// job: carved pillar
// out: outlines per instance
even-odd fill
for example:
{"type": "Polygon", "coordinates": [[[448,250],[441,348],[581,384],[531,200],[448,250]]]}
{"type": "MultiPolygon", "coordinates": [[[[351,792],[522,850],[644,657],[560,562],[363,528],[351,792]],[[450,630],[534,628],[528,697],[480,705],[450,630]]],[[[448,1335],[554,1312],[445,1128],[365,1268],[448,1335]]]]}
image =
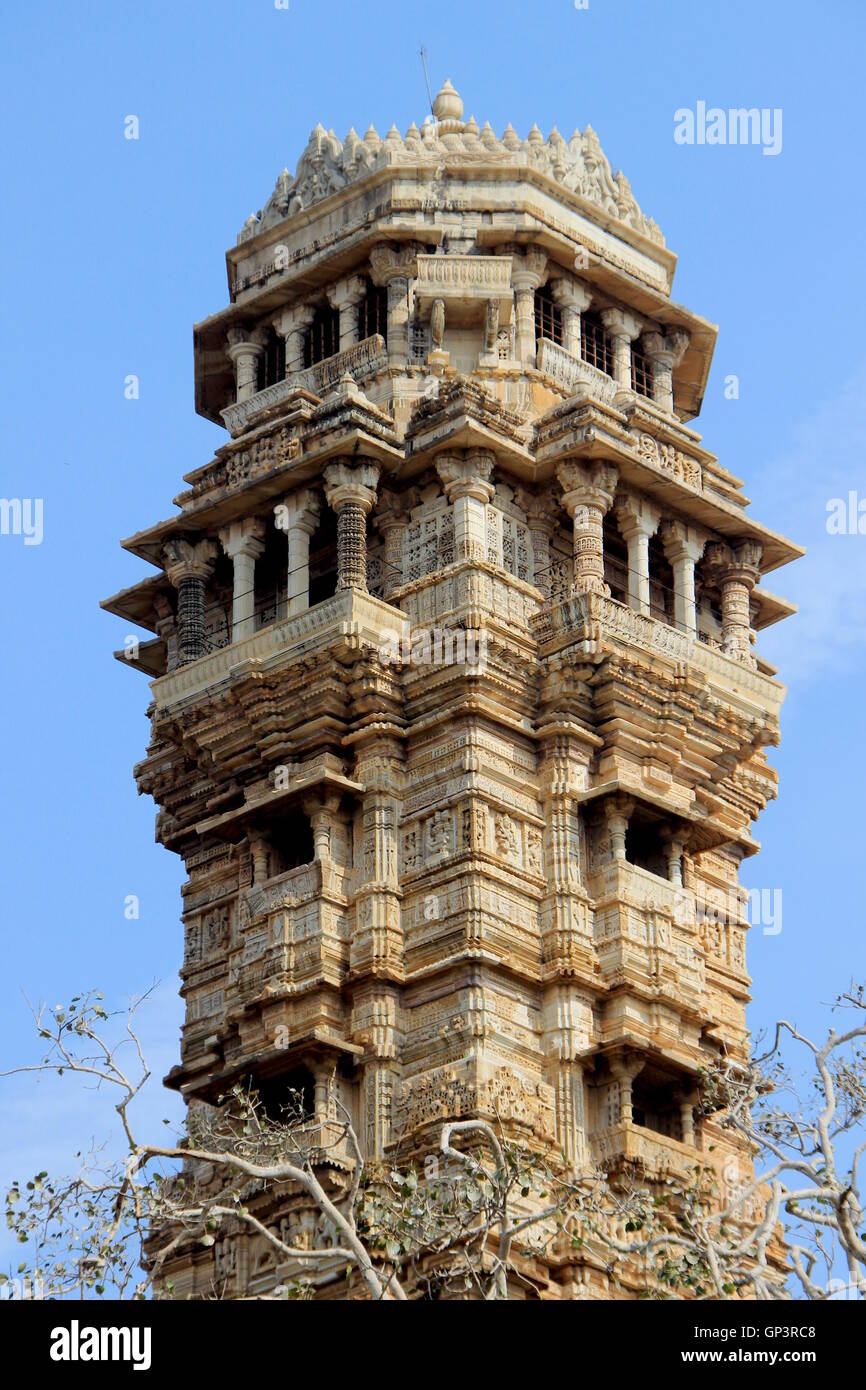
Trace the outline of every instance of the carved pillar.
{"type": "Polygon", "coordinates": [[[665,835],[665,855],[667,863],[669,881],[677,887],[683,887],[682,859],[684,850],[684,840],[681,835],[673,831],[665,835]]]}
{"type": "Polygon", "coordinates": [[[170,673],[178,667],[177,632],[177,625],[176,618],[168,599],[164,594],[156,594],[154,601],[154,607],[157,617],[155,628],[157,636],[163,641],[166,652],[166,672],[170,673]]]}
{"type": "Polygon", "coordinates": [[[683,329],[668,334],[652,333],[644,335],[643,342],[644,353],[652,365],[653,387],[653,399],[660,408],[670,413],[674,411],[673,369],[681,361],[689,342],[689,334],[683,329]]]}
{"type": "Polygon", "coordinates": [[[617,481],[617,471],[613,465],[605,463],[588,464],[566,463],[559,466],[557,475],[563,490],[562,502],[573,519],[574,529],[574,592],[578,594],[592,592],[603,594],[605,590],[604,575],[603,520],[612,503],[617,481]]]}
{"type": "Polygon", "coordinates": [[[696,1145],[697,1139],[694,1122],[694,1108],[698,1101],[698,1095],[694,1089],[682,1088],[680,1092],[679,1101],[681,1124],[681,1142],[690,1145],[696,1145]]]}
{"type": "Polygon", "coordinates": [[[316,1062],[313,1068],[314,1090],[314,1117],[321,1124],[326,1123],[332,1116],[332,1102],[335,1065],[334,1060],[316,1062]]]}
{"type": "Polygon", "coordinates": [[[253,332],[240,328],[231,328],[227,336],[227,352],[235,370],[236,394],[236,401],[241,402],[256,394],[258,387],[258,363],[264,352],[265,342],[263,333],[260,329],[253,332]]]}
{"type": "Polygon", "coordinates": [[[729,655],[744,662],[753,663],[750,647],[750,596],[760,576],[761,546],[754,542],[746,542],[734,549],[717,542],[707,546],[707,562],[705,567],[708,575],[719,586],[721,594],[723,650],[729,655]]]}
{"type": "Polygon", "coordinates": [[[616,512],[619,529],[628,546],[628,603],[633,610],[645,614],[650,613],[649,540],[659,526],[660,511],[646,499],[629,494],[617,499],[616,512]]]}
{"type": "Polygon", "coordinates": [[[551,289],[555,302],[559,305],[562,318],[563,346],[574,358],[581,358],[581,314],[589,308],[592,298],[590,290],[578,281],[563,277],[551,280],[551,289]]]}
{"type": "Polygon", "coordinates": [[[254,885],[259,885],[269,877],[269,847],[266,839],[261,834],[251,834],[249,840],[252,864],[254,885]]]}
{"type": "Polygon", "coordinates": [[[637,318],[626,310],[610,308],[602,311],[601,318],[613,345],[614,377],[620,390],[632,391],[631,363],[631,343],[641,333],[641,326],[637,318]]]}
{"type": "Polygon", "coordinates": [[[302,809],[310,820],[313,833],[314,849],[314,860],[323,861],[331,858],[331,841],[340,801],[340,792],[319,792],[302,801],[302,809]]]}
{"type": "Polygon", "coordinates": [[[516,495],[517,504],[526,512],[532,547],[533,569],[533,582],[549,599],[551,592],[550,561],[550,542],[556,528],[556,519],[558,508],[556,501],[546,493],[533,494],[524,488],[519,488],[516,495]]]}
{"type": "Polygon", "coordinates": [[[542,251],[530,250],[523,255],[514,255],[512,262],[512,283],[515,291],[516,353],[518,361],[527,366],[536,366],[536,350],[534,294],[544,281],[547,270],[547,257],[542,251]]]}
{"type": "Polygon", "coordinates": [[[400,494],[389,491],[381,494],[374,520],[377,528],[383,539],[383,595],[386,601],[404,581],[403,570],[403,545],[410,509],[415,504],[416,492],[412,491],[400,494]]]}
{"type": "Polygon", "coordinates": [[[692,637],[696,636],[695,567],[705,548],[706,538],[694,528],[681,521],[665,521],[660,531],[666,555],[672,567],[674,580],[674,614],[676,626],[692,637]]]}
{"type": "Polygon", "coordinates": [[[604,813],[610,838],[612,854],[615,862],[626,862],[626,835],[631,814],[634,808],[634,803],[628,799],[621,796],[617,796],[605,802],[604,813]]]}
{"type": "Polygon", "coordinates": [[[232,643],[238,642],[253,634],[255,625],[255,607],[254,584],[255,562],[264,550],[265,527],[263,522],[253,517],[240,521],[236,521],[219,533],[223,549],[233,562],[232,643]]]}
{"type": "Polygon", "coordinates": [[[387,339],[389,359],[394,366],[405,367],[409,354],[409,282],[417,273],[417,247],[410,243],[400,246],[385,244],[374,247],[370,257],[371,274],[375,285],[387,287],[387,316],[388,328],[387,339]]]}
{"type": "Polygon", "coordinates": [[[494,497],[495,491],[490,481],[496,458],[491,452],[478,449],[465,451],[459,455],[439,455],[435,460],[435,465],[449,502],[454,507],[455,557],[457,561],[471,559],[485,561],[487,556],[486,533],[486,506],[494,497]]]}
{"type": "Polygon", "coordinates": [[[645,1065],[645,1058],[635,1052],[614,1053],[610,1058],[610,1067],[614,1080],[613,1085],[615,1089],[612,1099],[611,1110],[611,1120],[613,1124],[624,1123],[632,1123],[632,1092],[633,1082],[645,1065]]]}
{"type": "Polygon", "coordinates": [[[286,532],[288,544],[287,597],[287,615],[291,617],[307,610],[309,603],[309,543],[318,523],[320,504],[318,496],[309,488],[302,488],[287,496],[275,509],[275,521],[277,528],[286,532]]]}
{"type": "Polygon", "coordinates": [[[358,327],[358,306],[367,291],[363,277],[351,276],[340,280],[328,293],[329,302],[339,313],[339,350],[343,351],[356,344],[359,340],[358,327]]]}
{"type": "Polygon", "coordinates": [[[324,473],[324,483],[327,502],[337,513],[338,590],[357,589],[366,591],[366,519],[374,503],[380,470],[378,465],[366,463],[354,466],[348,463],[337,463],[326,466],[324,473]]]}
{"type": "Polygon", "coordinates": [[[294,375],[304,369],[304,342],[306,333],[312,323],[315,313],[315,306],[307,304],[297,304],[286,310],[277,323],[277,331],[284,336],[286,344],[286,378],[294,375]]]}
{"type": "Polygon", "coordinates": [[[206,629],[205,624],[206,584],[212,573],[218,547],[214,541],[207,539],[194,543],[181,539],[171,539],[163,546],[163,560],[166,574],[178,593],[177,625],[178,629],[178,665],[184,665],[206,654],[206,629]]]}

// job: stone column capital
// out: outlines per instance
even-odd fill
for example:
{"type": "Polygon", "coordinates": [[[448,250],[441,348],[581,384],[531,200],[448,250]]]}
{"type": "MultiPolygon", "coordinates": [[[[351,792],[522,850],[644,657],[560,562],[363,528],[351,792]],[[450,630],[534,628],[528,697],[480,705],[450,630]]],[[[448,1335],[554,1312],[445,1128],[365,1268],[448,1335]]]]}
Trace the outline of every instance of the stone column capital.
{"type": "Polygon", "coordinates": [[[258,518],[248,518],[234,521],[220,531],[219,539],[225,553],[234,560],[239,555],[254,559],[259,557],[264,549],[266,529],[264,521],[258,518]]]}
{"type": "Polygon", "coordinates": [[[563,490],[562,503],[573,518],[578,507],[595,507],[606,513],[612,505],[618,479],[617,471],[614,465],[606,463],[598,463],[587,465],[579,463],[563,463],[557,467],[557,476],[563,490]]]}
{"type": "Polygon", "coordinates": [[[646,1058],[641,1052],[627,1050],[612,1053],[609,1058],[610,1071],[616,1079],[621,1081],[632,1082],[644,1067],[646,1063],[646,1058]]]}
{"type": "Polygon", "coordinates": [[[559,508],[557,500],[550,493],[533,493],[524,487],[519,487],[515,495],[516,501],[526,514],[530,530],[543,532],[552,535],[556,525],[559,508]]]}
{"type": "Polygon", "coordinates": [[[724,542],[710,542],[705,548],[705,572],[712,582],[738,581],[751,588],[759,581],[762,547],[758,542],[744,541],[732,547],[724,542]]]}
{"type": "Polygon", "coordinates": [[[366,284],[363,276],[353,275],[341,279],[327,291],[327,298],[332,307],[341,311],[359,303],[364,297],[366,293],[366,284]]]}
{"type": "Polygon", "coordinates": [[[417,256],[420,248],[414,243],[395,244],[384,242],[374,247],[370,254],[371,277],[377,286],[387,286],[395,278],[411,279],[417,275],[417,256]]]}
{"type": "Polygon", "coordinates": [[[512,258],[512,284],[514,289],[518,291],[533,291],[539,288],[544,282],[547,273],[548,261],[547,255],[539,249],[531,248],[520,254],[514,254],[512,258]]]}
{"type": "Polygon", "coordinates": [[[470,497],[484,503],[492,501],[495,491],[490,481],[495,464],[495,456],[487,450],[468,450],[462,455],[438,455],[434,461],[437,472],[445,490],[449,503],[453,503],[459,498],[470,497]]]}
{"type": "Polygon", "coordinates": [[[675,330],[664,335],[659,332],[645,333],[642,340],[645,355],[654,363],[671,368],[679,364],[689,344],[690,336],[686,330],[675,330]]]}
{"type": "Polygon", "coordinates": [[[580,313],[587,310],[592,300],[592,291],[581,282],[570,277],[558,277],[550,280],[550,288],[555,302],[563,309],[568,309],[580,313]]]}
{"type": "Polygon", "coordinates": [[[300,488],[289,494],[278,504],[274,507],[275,525],[278,530],[285,531],[297,529],[305,531],[308,535],[312,535],[318,523],[320,508],[320,498],[311,488],[300,488]]]}
{"type": "Polygon", "coordinates": [[[615,511],[618,525],[623,538],[627,541],[634,535],[642,535],[648,538],[655,534],[659,527],[661,516],[660,509],[646,498],[638,496],[632,493],[619,491],[616,496],[615,511]]]}
{"type": "Polygon", "coordinates": [[[173,538],[165,542],[162,553],[165,572],[175,588],[182,580],[194,578],[204,581],[210,578],[218,553],[217,543],[208,537],[195,543],[183,538],[173,538]]]}
{"type": "Polygon", "coordinates": [[[659,533],[667,558],[673,564],[680,560],[690,560],[694,565],[700,560],[707,545],[708,536],[699,529],[681,520],[667,519],[660,524],[659,533]]]}
{"type": "Polygon", "coordinates": [[[312,323],[316,310],[315,304],[310,303],[296,303],[282,311],[274,320],[276,331],[286,338],[293,332],[303,332],[312,323]]]}
{"type": "Polygon", "coordinates": [[[347,504],[354,503],[363,508],[365,515],[369,513],[376,499],[376,490],[380,474],[380,468],[378,464],[364,463],[353,465],[343,461],[326,466],[323,477],[326,498],[329,506],[338,512],[347,504]]]}
{"type": "Polygon", "coordinates": [[[251,329],[236,326],[229,329],[226,335],[226,351],[233,362],[237,361],[238,357],[246,355],[260,356],[264,351],[266,343],[266,329],[262,327],[251,329]]]}
{"type": "Polygon", "coordinates": [[[624,338],[632,341],[640,335],[642,328],[642,322],[639,317],[627,310],[619,308],[608,308],[601,311],[600,316],[606,330],[612,338],[624,338]]]}
{"type": "Polygon", "coordinates": [[[392,529],[404,527],[407,523],[411,509],[417,504],[418,496],[416,488],[400,493],[389,489],[380,492],[374,522],[380,533],[384,533],[392,529]]]}

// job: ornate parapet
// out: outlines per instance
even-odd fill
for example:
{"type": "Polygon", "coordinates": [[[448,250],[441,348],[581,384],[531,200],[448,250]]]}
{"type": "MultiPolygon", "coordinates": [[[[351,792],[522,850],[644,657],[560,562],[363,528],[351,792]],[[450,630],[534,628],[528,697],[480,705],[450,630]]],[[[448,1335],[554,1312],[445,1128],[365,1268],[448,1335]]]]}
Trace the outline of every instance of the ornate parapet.
{"type": "Polygon", "coordinates": [[[388,367],[389,361],[384,340],[380,335],[373,335],[309,368],[286,378],[227,408],[220,412],[226,427],[234,438],[240,435],[260,416],[280,405],[299,388],[320,396],[337,385],[347,374],[356,382],[372,376],[388,367]]]}
{"type": "Polygon", "coordinates": [[[568,391],[570,397],[594,400],[606,405],[612,405],[618,388],[614,380],[590,364],[574,356],[561,347],[546,339],[542,339],[537,352],[536,365],[538,370],[549,376],[559,385],[568,391]]]}
{"type": "Polygon", "coordinates": [[[551,1141],[555,1135],[554,1102],[553,1087],[540,1082],[529,1083],[508,1066],[499,1068],[493,1077],[481,1081],[471,1073],[467,1062],[430,1070],[404,1084],[402,1094],[395,1104],[394,1136],[400,1139],[413,1137],[430,1126],[465,1118],[482,1118],[510,1129],[522,1129],[541,1141],[551,1141]]]}
{"type": "Polygon", "coordinates": [[[450,255],[418,255],[417,260],[417,277],[415,285],[415,302],[423,313],[437,298],[476,301],[481,305],[488,301],[498,302],[503,318],[510,310],[513,296],[512,285],[512,260],[510,256],[450,255]]]}
{"type": "Polygon", "coordinates": [[[701,464],[697,460],[685,454],[674,445],[662,442],[647,432],[632,432],[631,437],[641,461],[654,469],[660,469],[681,483],[697,491],[701,491],[703,484],[701,464]]]}
{"type": "Polygon", "coordinates": [[[532,628],[540,645],[558,649],[577,643],[595,643],[611,640],[638,647],[649,653],[694,666],[698,670],[757,701],[770,717],[778,717],[784,695],[784,687],[724,652],[712,649],[699,640],[665,623],[634,611],[618,601],[595,592],[574,595],[544,609],[532,622],[532,628]]]}
{"type": "Polygon", "coordinates": [[[406,624],[405,616],[388,604],[357,590],[345,590],[298,615],[273,624],[242,642],[215,652],[190,666],[156,679],[151,685],[157,708],[167,708],[187,699],[202,695],[213,687],[229,680],[234,668],[242,671],[247,663],[261,664],[265,669],[270,665],[287,661],[321,645],[344,641],[360,646],[365,643],[377,652],[381,645],[383,630],[396,629],[401,632],[406,624]]]}

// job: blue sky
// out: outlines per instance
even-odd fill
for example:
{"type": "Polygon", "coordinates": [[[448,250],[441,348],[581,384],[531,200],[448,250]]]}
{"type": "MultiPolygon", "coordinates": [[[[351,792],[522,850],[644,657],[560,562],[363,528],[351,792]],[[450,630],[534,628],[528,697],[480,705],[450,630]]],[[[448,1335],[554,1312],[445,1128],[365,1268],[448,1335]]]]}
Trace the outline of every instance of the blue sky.
{"type": "MultiPolygon", "coordinates": [[[[163,1075],[177,1054],[180,864],[153,842],[153,803],[137,796],[131,769],[146,747],[147,682],[111,659],[128,629],[98,608],[99,599],[145,575],[146,565],[118,550],[118,538],[170,513],[183,473],[207,461],[223,434],[193,413],[192,324],[227,302],[224,254],[248,214],[263,206],[284,164],[292,170],[316,121],[344,133],[420,123],[428,107],[417,47],[424,38],[434,91],[449,75],[480,124],[570,132],[589,121],[680,259],[674,296],[721,326],[700,428],[725,465],[745,480],[755,516],[810,548],[806,559],[772,577],[771,587],[801,603],[801,614],[765,636],[761,648],[790,683],[778,752],[781,794],[756,827],[764,851],[744,869],[747,884],[783,890],[783,932],[749,934],[755,1030],[784,1013],[819,1028],[822,1003],[865,969],[862,937],[866,536],[828,536],[826,500],[866,489],[866,345],[863,280],[862,78],[866,9],[861,3],[695,3],[594,0],[582,11],[569,0],[418,6],[237,0],[6,6],[0,89],[5,145],[0,379],[6,386],[0,495],[44,500],[43,544],[0,535],[4,677],[1,683],[4,953],[0,992],[1,1065],[33,1059],[35,1048],[21,991],[55,1002],[96,984],[113,1004],[159,980],[144,1022],[155,1075],[163,1075]],[[783,150],[770,158],[754,147],[680,146],[673,141],[674,111],[697,103],[782,109],[783,150]],[[124,117],[139,117],[140,140],[124,140],[124,117]],[[140,897],[140,920],[124,919],[126,895],[140,897]],[[127,375],[140,377],[140,399],[123,398],[127,375]],[[724,378],[739,377],[739,400],[725,399],[724,378]]],[[[1,1083],[4,1136],[0,1180],[40,1167],[65,1167],[70,1152],[102,1129],[108,1101],[52,1087],[38,1094],[27,1081],[1,1083]]],[[[141,1127],[177,1111],[174,1099],[153,1089],[141,1127]]]]}

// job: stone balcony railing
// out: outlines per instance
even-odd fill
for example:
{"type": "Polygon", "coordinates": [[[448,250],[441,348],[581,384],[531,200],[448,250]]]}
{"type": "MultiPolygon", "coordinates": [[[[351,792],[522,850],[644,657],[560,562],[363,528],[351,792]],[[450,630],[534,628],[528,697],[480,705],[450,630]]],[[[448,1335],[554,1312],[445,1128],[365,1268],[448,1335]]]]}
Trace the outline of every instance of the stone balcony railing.
{"type": "Polygon", "coordinates": [[[601,1166],[632,1162],[651,1174],[671,1173],[681,1177],[706,1160],[699,1149],[629,1121],[623,1121],[589,1137],[592,1159],[601,1166]]]}
{"type": "Polygon", "coordinates": [[[430,255],[420,254],[417,258],[417,277],[415,283],[415,301],[420,310],[426,309],[437,298],[449,299],[453,297],[463,302],[475,299],[482,301],[498,300],[503,320],[511,310],[513,291],[511,282],[512,257],[508,255],[430,255]]]}
{"type": "Polygon", "coordinates": [[[582,359],[574,356],[562,347],[546,339],[541,339],[537,352],[536,365],[538,370],[549,376],[573,397],[583,397],[611,405],[619,388],[614,380],[582,359]]]}
{"type": "Polygon", "coordinates": [[[157,707],[164,708],[196,698],[229,678],[231,672],[247,663],[267,667],[342,639],[357,645],[367,644],[380,649],[388,633],[409,629],[406,615],[384,602],[358,589],[342,591],[299,614],[285,618],[241,641],[219,649],[153,681],[151,687],[157,707]]]}
{"type": "Polygon", "coordinates": [[[603,866],[592,875],[592,892],[597,904],[594,933],[600,968],[605,975],[627,971],[635,971],[654,980],[662,993],[678,999],[689,998],[697,1008],[705,986],[705,965],[697,934],[694,893],[626,861],[616,861],[603,866]]]}
{"type": "Polygon", "coordinates": [[[567,597],[545,607],[532,621],[533,634],[546,653],[564,650],[573,645],[607,640],[635,647],[675,662],[693,666],[713,682],[747,695],[773,717],[778,717],[784,694],[781,684],[755,669],[752,665],[728,655],[686,632],[639,612],[616,600],[594,592],[567,597]]]}
{"type": "Polygon", "coordinates": [[[357,382],[387,368],[389,364],[385,341],[380,335],[373,335],[301,372],[295,373],[267,387],[245,400],[231,405],[220,412],[226,427],[234,438],[241,434],[260,416],[280,405],[292,392],[301,387],[315,395],[322,395],[339,382],[347,373],[357,382]]]}

